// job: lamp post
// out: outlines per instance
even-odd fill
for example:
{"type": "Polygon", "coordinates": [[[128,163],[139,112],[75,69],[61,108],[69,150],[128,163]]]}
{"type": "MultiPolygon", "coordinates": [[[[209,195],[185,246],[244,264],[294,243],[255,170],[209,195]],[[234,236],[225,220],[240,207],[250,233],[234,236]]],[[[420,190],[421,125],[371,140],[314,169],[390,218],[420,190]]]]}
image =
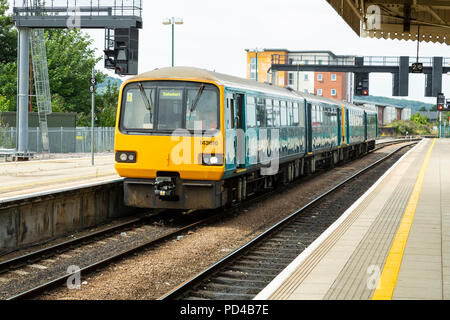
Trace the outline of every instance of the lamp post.
{"type": "Polygon", "coordinates": [[[175,24],[180,25],[181,25],[184,23],[182,19],[181,18],[177,18],[171,17],[173,18],[167,18],[163,20],[163,25],[171,25],[172,27],[172,67],[174,67],[174,28],[175,24]]]}

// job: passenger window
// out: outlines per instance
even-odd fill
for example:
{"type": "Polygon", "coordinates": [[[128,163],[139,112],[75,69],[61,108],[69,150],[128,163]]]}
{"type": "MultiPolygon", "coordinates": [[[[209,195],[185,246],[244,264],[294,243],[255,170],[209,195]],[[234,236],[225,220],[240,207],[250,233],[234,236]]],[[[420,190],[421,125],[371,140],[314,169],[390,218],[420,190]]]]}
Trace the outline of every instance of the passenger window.
{"type": "Polygon", "coordinates": [[[299,103],[299,123],[301,127],[305,126],[305,113],[304,102],[300,102],[302,103],[299,103]]]}
{"type": "Polygon", "coordinates": [[[257,126],[260,127],[266,127],[266,120],[265,99],[261,98],[257,98],[257,126]]]}
{"type": "Polygon", "coordinates": [[[255,101],[255,97],[251,96],[247,96],[246,113],[246,124],[247,128],[252,128],[256,127],[256,114],[255,101]]]}
{"type": "Polygon", "coordinates": [[[299,124],[299,107],[297,103],[294,103],[293,108],[293,124],[294,126],[298,126],[299,124]]]}
{"type": "Polygon", "coordinates": [[[288,125],[291,126],[292,126],[294,121],[293,120],[293,107],[292,102],[288,102],[288,125]]]}
{"type": "Polygon", "coordinates": [[[280,127],[280,103],[278,100],[274,100],[273,103],[273,123],[274,127],[280,127]]]}
{"type": "Polygon", "coordinates": [[[272,127],[273,125],[273,104],[272,99],[266,99],[266,111],[267,123],[267,127],[272,127]]]}
{"type": "Polygon", "coordinates": [[[285,101],[281,101],[281,110],[280,114],[281,118],[281,126],[286,126],[287,124],[287,110],[286,103],[285,101]]]}

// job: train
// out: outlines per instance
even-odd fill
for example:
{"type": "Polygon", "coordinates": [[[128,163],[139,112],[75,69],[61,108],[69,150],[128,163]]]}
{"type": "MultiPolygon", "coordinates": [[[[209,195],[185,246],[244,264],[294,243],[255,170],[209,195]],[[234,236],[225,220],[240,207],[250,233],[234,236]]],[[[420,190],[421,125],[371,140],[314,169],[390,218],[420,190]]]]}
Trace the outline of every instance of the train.
{"type": "Polygon", "coordinates": [[[301,176],[313,173],[322,168],[331,168],[340,162],[360,156],[374,149],[378,130],[377,112],[345,102],[299,92],[290,89],[193,67],[171,67],[157,69],[131,78],[122,84],[119,94],[115,138],[115,169],[124,180],[124,201],[127,206],[142,208],[190,209],[214,209],[241,202],[254,194],[291,182],[301,176]]]}

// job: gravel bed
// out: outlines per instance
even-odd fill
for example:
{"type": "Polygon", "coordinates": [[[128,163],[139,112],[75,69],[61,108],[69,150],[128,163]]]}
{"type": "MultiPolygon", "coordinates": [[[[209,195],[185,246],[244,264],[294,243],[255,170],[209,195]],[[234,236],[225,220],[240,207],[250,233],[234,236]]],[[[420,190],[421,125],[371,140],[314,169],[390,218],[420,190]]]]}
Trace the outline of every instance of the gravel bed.
{"type": "Polygon", "coordinates": [[[82,300],[115,299],[156,299],[197,274],[209,266],[247,242],[268,227],[304,205],[314,198],[361,169],[381,158],[399,147],[400,145],[389,146],[356,160],[322,173],[311,179],[294,184],[288,189],[265,200],[233,210],[228,217],[212,225],[197,228],[181,239],[168,241],[156,247],[143,251],[138,255],[119,261],[88,275],[81,275],[83,284],[80,290],[70,290],[65,287],[52,290],[38,298],[43,299],[78,299],[82,300]]]}

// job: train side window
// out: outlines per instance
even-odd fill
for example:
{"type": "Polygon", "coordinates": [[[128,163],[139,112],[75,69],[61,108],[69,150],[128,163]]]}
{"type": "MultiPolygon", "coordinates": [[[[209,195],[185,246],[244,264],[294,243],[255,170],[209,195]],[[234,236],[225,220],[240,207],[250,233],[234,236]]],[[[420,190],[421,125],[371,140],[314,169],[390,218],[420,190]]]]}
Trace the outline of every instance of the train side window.
{"type": "Polygon", "coordinates": [[[267,127],[272,127],[273,125],[273,103],[272,99],[266,99],[266,109],[267,123],[267,127]]]}
{"type": "Polygon", "coordinates": [[[273,123],[274,127],[280,127],[280,103],[278,100],[274,100],[273,103],[273,123]]]}
{"type": "Polygon", "coordinates": [[[227,94],[227,107],[226,111],[227,115],[226,118],[226,128],[229,129],[233,129],[234,127],[234,103],[233,98],[231,94],[227,94]]]}
{"type": "Polygon", "coordinates": [[[257,98],[257,126],[260,127],[266,127],[266,120],[265,99],[261,98],[257,98]]]}
{"type": "Polygon", "coordinates": [[[290,126],[292,125],[292,121],[291,117],[292,111],[292,104],[289,100],[287,103],[287,125],[290,126]]]}
{"type": "Polygon", "coordinates": [[[246,124],[247,128],[252,128],[256,127],[256,114],[255,101],[255,97],[251,96],[247,96],[246,111],[246,124]]]}
{"type": "Polygon", "coordinates": [[[305,113],[304,102],[300,102],[302,103],[299,103],[299,123],[301,127],[305,126],[305,113]]]}
{"type": "Polygon", "coordinates": [[[287,124],[287,110],[286,103],[285,101],[281,101],[281,110],[280,114],[281,118],[281,126],[286,126],[287,124]]]}
{"type": "Polygon", "coordinates": [[[299,124],[299,108],[298,103],[295,102],[293,105],[293,124],[294,126],[298,126],[299,124]]]}

